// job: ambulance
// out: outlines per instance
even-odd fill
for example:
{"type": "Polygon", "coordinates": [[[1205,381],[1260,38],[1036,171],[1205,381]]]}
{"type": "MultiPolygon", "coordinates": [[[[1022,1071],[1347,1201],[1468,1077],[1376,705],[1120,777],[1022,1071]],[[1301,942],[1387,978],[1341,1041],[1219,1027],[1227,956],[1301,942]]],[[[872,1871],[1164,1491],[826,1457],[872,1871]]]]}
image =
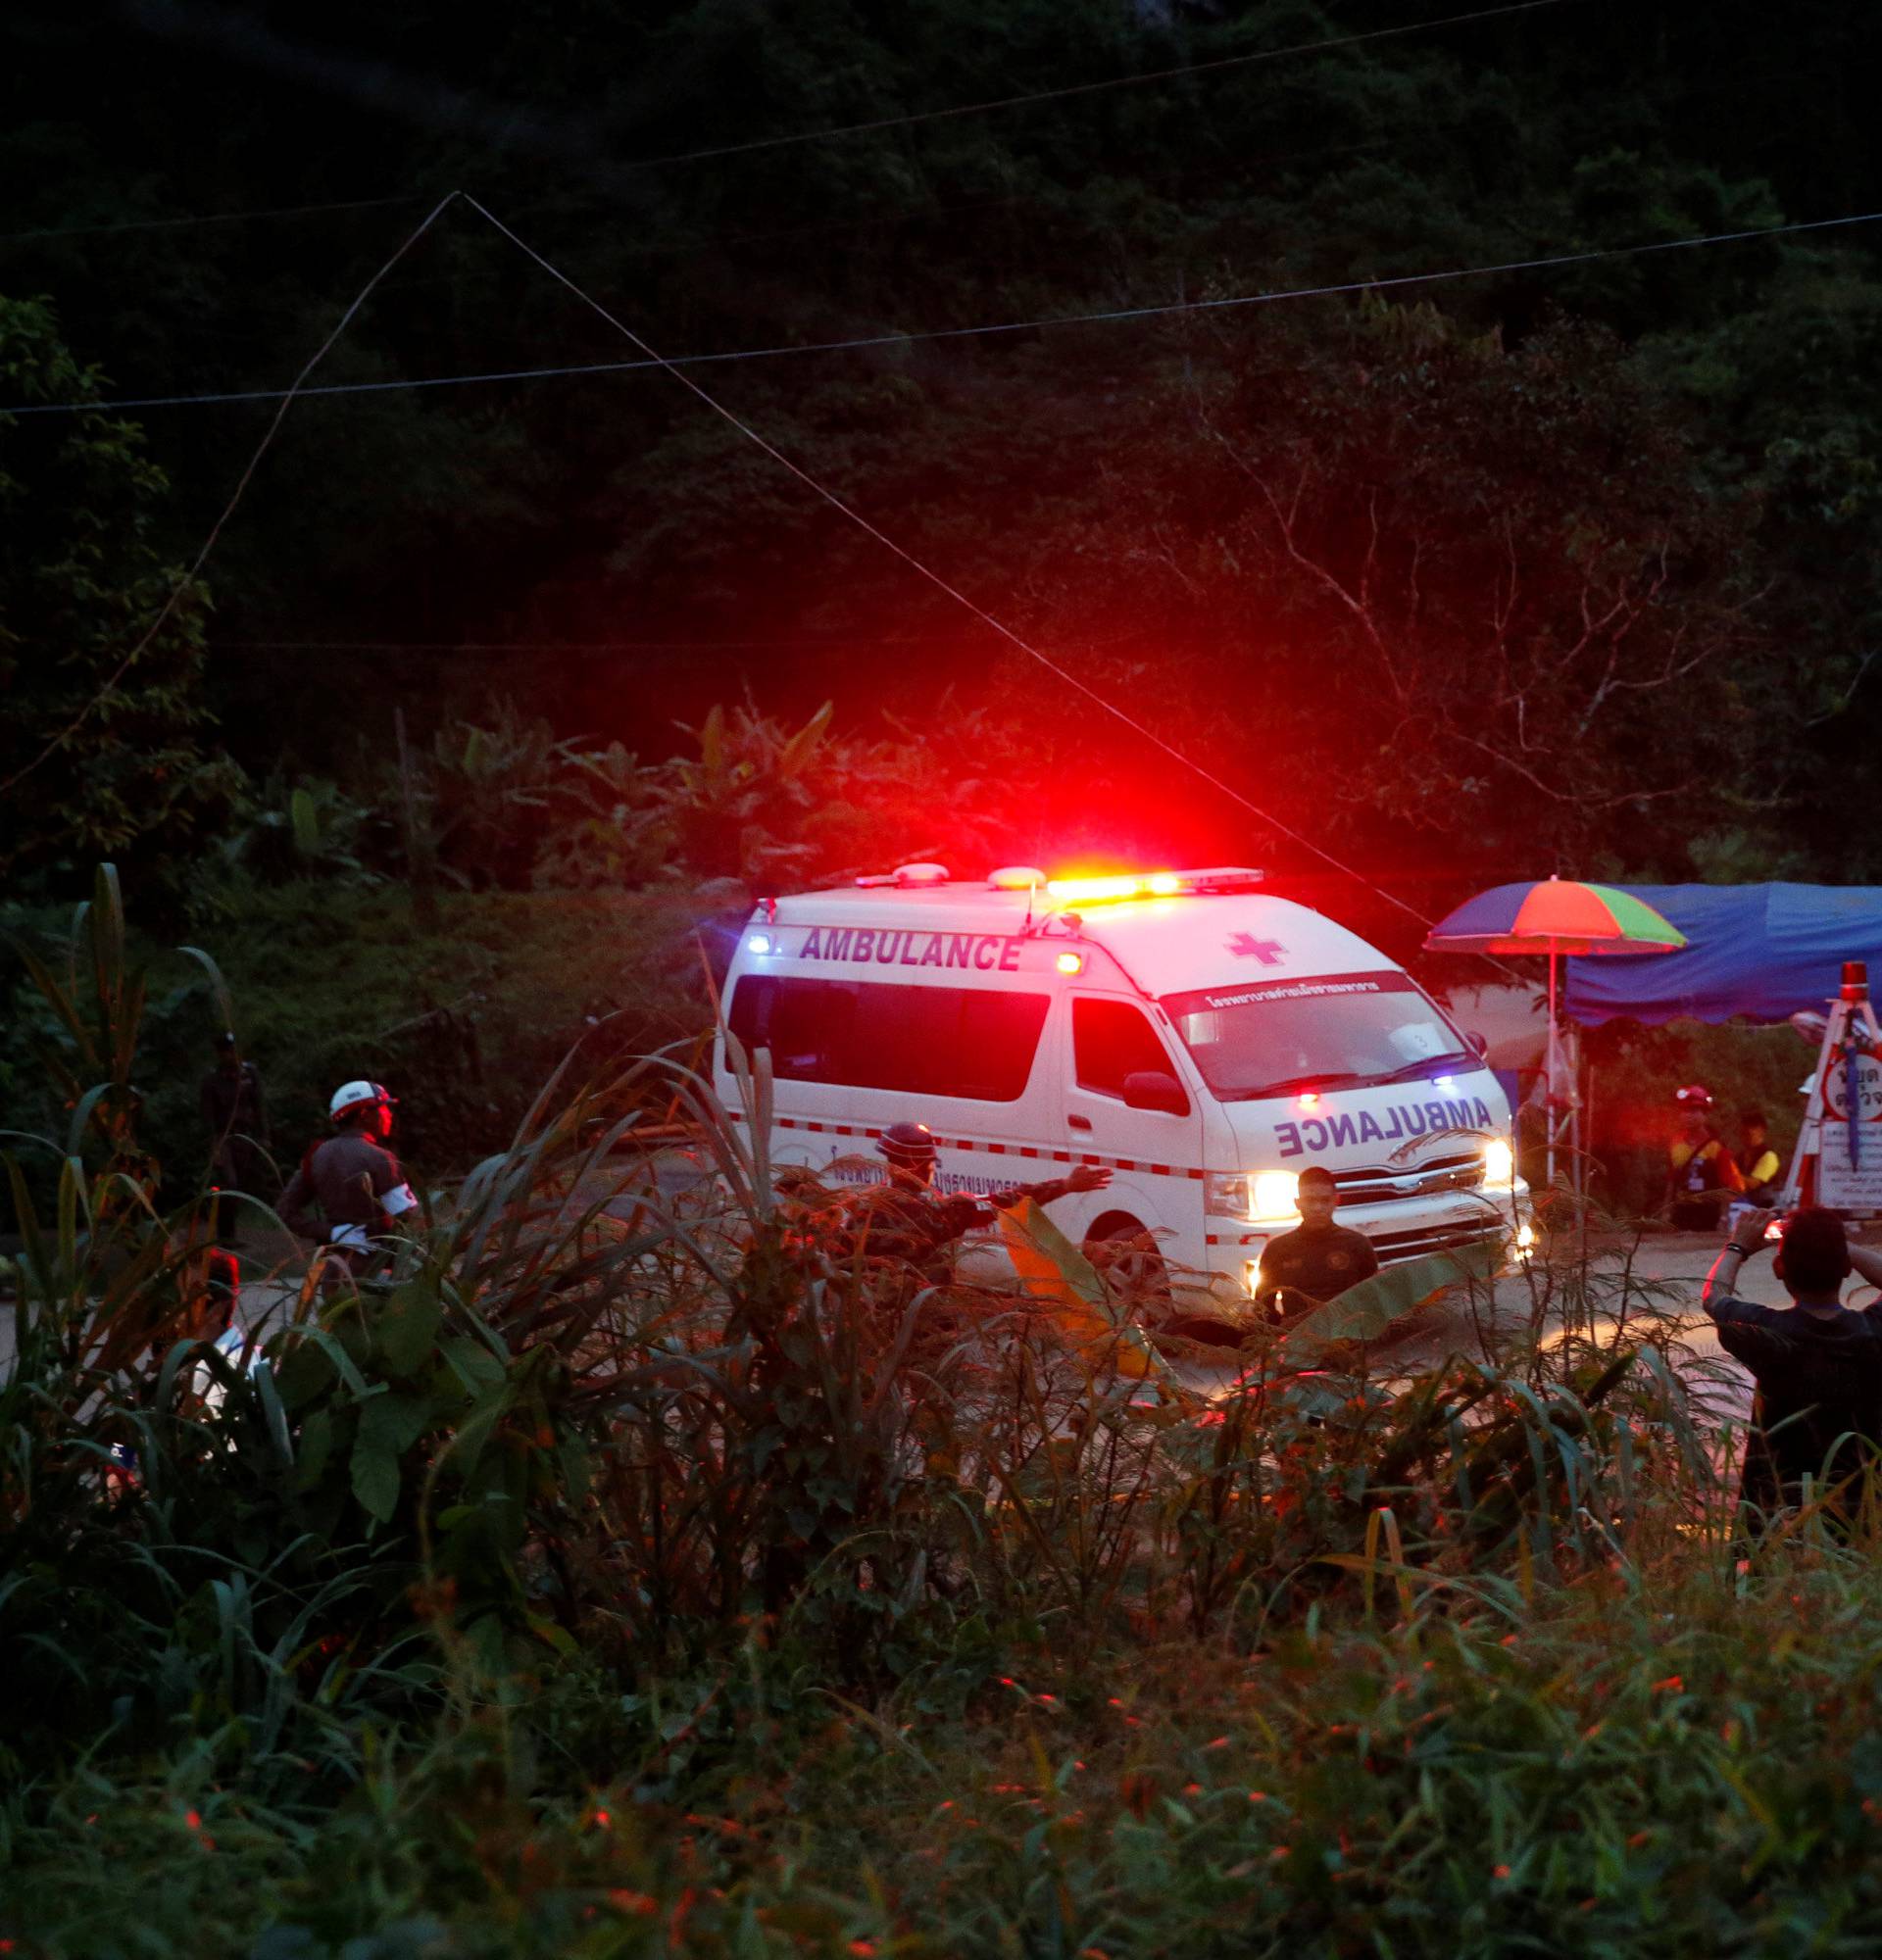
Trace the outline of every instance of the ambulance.
{"type": "Polygon", "coordinates": [[[714,1090],[733,1121],[749,1121],[723,1034],[768,1054],[774,1083],[772,1159],[841,1183],[882,1176],[872,1141],[896,1121],[922,1121],[937,1137],[937,1189],[977,1194],[1057,1176],[1075,1162],[1111,1168],[1110,1188],[1058,1200],[1050,1215],[1075,1241],[1151,1243],[1171,1276],[1247,1295],[1269,1238],[1295,1228],[1298,1172],[1322,1165],[1338,1183],[1341,1222],[1368,1235],[1382,1263],[1490,1241],[1500,1250],[1527,1243],[1526,1187],[1514,1174],[1509,1106],[1480,1051],[1400,966],[1328,917],[1263,892],[1261,872],[1241,867],[1056,880],[1024,865],[963,881],[938,864],[908,864],[887,875],[763,903],[745,927],[726,974],[714,1090]]]}

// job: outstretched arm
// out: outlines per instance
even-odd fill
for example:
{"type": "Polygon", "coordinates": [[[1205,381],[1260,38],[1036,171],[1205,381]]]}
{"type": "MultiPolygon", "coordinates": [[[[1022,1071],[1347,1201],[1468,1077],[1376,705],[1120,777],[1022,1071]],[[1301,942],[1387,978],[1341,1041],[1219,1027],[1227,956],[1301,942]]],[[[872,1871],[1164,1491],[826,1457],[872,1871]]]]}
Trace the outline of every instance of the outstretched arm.
{"type": "Polygon", "coordinates": [[[1015,1187],[988,1195],[987,1202],[997,1209],[1009,1209],[1028,1198],[1043,1206],[1068,1195],[1107,1189],[1114,1174],[1107,1168],[1081,1164],[1075,1166],[1065,1177],[1015,1187]]]}

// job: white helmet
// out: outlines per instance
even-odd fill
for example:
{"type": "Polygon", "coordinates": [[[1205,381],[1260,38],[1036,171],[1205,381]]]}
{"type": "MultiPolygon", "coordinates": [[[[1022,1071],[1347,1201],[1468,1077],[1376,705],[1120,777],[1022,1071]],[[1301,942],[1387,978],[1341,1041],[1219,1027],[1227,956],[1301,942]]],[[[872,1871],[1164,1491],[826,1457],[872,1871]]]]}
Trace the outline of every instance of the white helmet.
{"type": "Polygon", "coordinates": [[[364,1079],[347,1082],[334,1092],[329,1103],[329,1117],[336,1120],[346,1111],[370,1103],[395,1105],[397,1101],[381,1084],[364,1079]]]}

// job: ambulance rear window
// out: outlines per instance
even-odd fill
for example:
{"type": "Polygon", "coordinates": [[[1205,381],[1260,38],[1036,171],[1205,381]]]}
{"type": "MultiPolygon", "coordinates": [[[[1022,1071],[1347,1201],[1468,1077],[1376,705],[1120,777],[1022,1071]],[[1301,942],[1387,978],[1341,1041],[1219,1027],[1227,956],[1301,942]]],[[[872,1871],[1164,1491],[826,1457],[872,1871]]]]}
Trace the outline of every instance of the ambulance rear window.
{"type": "Polygon", "coordinates": [[[906,986],[746,973],[736,984],[728,1008],[728,1028],[748,1050],[768,1047],[775,1078],[884,1090],[914,1096],[1012,1102],[1025,1091],[1049,1004],[1049,996],[967,989],[906,986]]]}

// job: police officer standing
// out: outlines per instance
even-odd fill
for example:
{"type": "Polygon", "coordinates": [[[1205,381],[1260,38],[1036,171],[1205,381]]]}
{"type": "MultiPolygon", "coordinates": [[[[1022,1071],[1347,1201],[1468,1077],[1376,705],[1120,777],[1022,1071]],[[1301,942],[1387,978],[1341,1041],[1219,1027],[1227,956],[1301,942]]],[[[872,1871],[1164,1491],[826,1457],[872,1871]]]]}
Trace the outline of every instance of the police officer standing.
{"type": "Polygon", "coordinates": [[[1063,1178],[1002,1189],[980,1198],[967,1194],[940,1195],[933,1190],[937,1151],[931,1131],[919,1122],[899,1122],[884,1130],[878,1151],[890,1169],[887,1182],[864,1195],[857,1238],[872,1257],[895,1261],[931,1281],[946,1278],[948,1249],[968,1231],[994,1223],[999,1212],[1011,1209],[1028,1198],[1043,1206],[1068,1195],[1104,1190],[1114,1174],[1105,1168],[1077,1164],[1063,1178]]]}
{"type": "Polygon", "coordinates": [[[342,1271],[355,1276],[376,1250],[374,1244],[419,1204],[395,1155],[385,1147],[392,1131],[395,1100],[381,1084],[362,1079],[345,1084],[333,1094],[328,1109],[337,1134],[310,1149],[282,1197],[279,1211],[283,1222],[299,1236],[325,1246],[342,1271]]]}
{"type": "Polygon", "coordinates": [[[1256,1294],[1273,1321],[1288,1323],[1370,1276],[1380,1269],[1376,1251],[1366,1235],[1333,1222],[1339,1200],[1337,1181],[1324,1166],[1309,1165],[1299,1174],[1296,1202],[1303,1224],[1269,1242],[1261,1255],[1256,1294]]]}

